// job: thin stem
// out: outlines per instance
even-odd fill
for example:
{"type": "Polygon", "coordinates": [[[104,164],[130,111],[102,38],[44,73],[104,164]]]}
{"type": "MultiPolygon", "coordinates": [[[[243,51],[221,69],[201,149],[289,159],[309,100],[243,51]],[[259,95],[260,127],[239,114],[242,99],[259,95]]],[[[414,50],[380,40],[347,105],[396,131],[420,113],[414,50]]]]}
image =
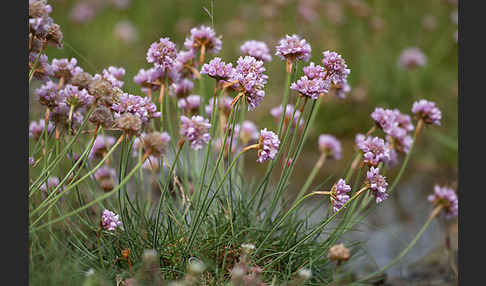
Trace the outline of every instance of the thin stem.
{"type": "MultiPolygon", "coordinates": [[[[33,224],[33,225],[42,218],[43,215],[48,212],[61,196],[69,191],[87,178],[91,176],[97,169],[101,167],[104,162],[113,152],[116,148],[122,141],[124,137],[124,134],[122,134],[115,144],[112,147],[107,153],[103,159],[99,162],[97,166],[96,166],[81,178],[75,182],[70,185],[69,185],[61,192],[51,199],[50,200],[46,200],[35,210],[31,212],[30,217],[43,207],[44,204],[50,204],[50,205],[46,210],[33,224]]],[[[60,184],[56,187],[55,191],[57,191],[62,185],[60,184]]],[[[51,193],[55,193],[54,191],[51,193]]]]}
{"type": "Polygon", "coordinates": [[[432,221],[440,212],[440,211],[443,207],[443,205],[439,205],[430,213],[429,217],[423,226],[414,238],[403,251],[388,264],[380,269],[374,272],[359,280],[358,282],[360,282],[368,280],[382,273],[397,263],[401,258],[405,256],[416,243],[420,238],[429,225],[432,221]]]}
{"type": "Polygon", "coordinates": [[[307,179],[299,193],[297,197],[298,198],[299,198],[304,194],[305,194],[307,190],[310,186],[316,175],[321,168],[325,162],[327,155],[327,153],[326,152],[322,152],[319,158],[316,163],[307,179]]]}
{"type": "Polygon", "coordinates": [[[280,138],[283,126],[285,119],[286,110],[288,103],[289,92],[290,88],[290,84],[293,72],[292,69],[292,64],[290,64],[290,69],[288,69],[288,61],[287,63],[286,76],[284,90],[284,95],[282,105],[282,112],[279,125],[278,133],[278,137],[280,138]]]}
{"type": "Polygon", "coordinates": [[[123,180],[122,182],[111,191],[101,196],[94,200],[75,210],[55,219],[44,224],[36,228],[31,228],[30,233],[37,231],[50,225],[63,220],[73,215],[77,214],[93,205],[98,203],[103,200],[111,196],[127,183],[127,182],[136,172],[142,165],[144,161],[149,155],[147,152],[142,159],[130,172],[123,180]]]}
{"type": "Polygon", "coordinates": [[[409,160],[416,142],[416,141],[421,130],[423,125],[423,121],[421,118],[418,122],[409,151],[405,158],[401,168],[397,176],[393,182],[388,192],[389,192],[390,195],[400,180],[404,172],[409,160]]]}

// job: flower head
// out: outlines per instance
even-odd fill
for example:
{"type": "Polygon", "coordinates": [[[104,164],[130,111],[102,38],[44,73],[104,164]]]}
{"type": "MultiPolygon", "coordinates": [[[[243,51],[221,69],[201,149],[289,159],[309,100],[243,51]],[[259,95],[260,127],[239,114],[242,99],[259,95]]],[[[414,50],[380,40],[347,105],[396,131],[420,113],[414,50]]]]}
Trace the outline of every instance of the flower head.
{"type": "Polygon", "coordinates": [[[348,260],[350,256],[350,252],[349,249],[344,246],[344,244],[340,243],[342,244],[333,245],[329,250],[328,257],[331,261],[332,260],[340,262],[348,260]]]}
{"type": "Polygon", "coordinates": [[[156,105],[152,103],[150,98],[133,95],[127,93],[123,93],[119,98],[117,102],[113,104],[112,108],[115,112],[115,118],[119,118],[121,114],[126,113],[130,113],[136,115],[141,119],[142,123],[147,123],[150,119],[160,117],[161,113],[157,111],[156,105]]]}
{"type": "Polygon", "coordinates": [[[122,67],[116,68],[118,67],[111,66],[107,68],[109,69],[103,69],[102,74],[103,77],[111,83],[113,87],[117,87],[120,88],[122,87],[124,83],[122,80],[125,74],[125,69],[122,67]]]}
{"type": "Polygon", "coordinates": [[[304,75],[298,81],[291,84],[290,88],[293,90],[298,91],[300,95],[308,97],[312,99],[318,99],[321,94],[328,92],[329,86],[329,82],[324,80],[320,78],[309,79],[308,77],[304,75]]]}
{"type": "MultiPolygon", "coordinates": [[[[35,140],[39,140],[39,139],[42,135],[44,131],[45,125],[45,121],[44,119],[40,119],[38,122],[34,121],[30,123],[29,128],[29,138],[34,138],[35,140]]],[[[54,127],[52,123],[50,122],[48,122],[48,127],[47,131],[50,132],[52,131],[54,127]]]]}
{"type": "Polygon", "coordinates": [[[319,137],[318,142],[319,148],[321,152],[324,152],[332,158],[338,160],[341,158],[341,150],[342,150],[340,141],[333,136],[328,134],[321,134],[319,137]]]}
{"type": "Polygon", "coordinates": [[[235,81],[240,88],[241,88],[243,92],[250,94],[254,93],[262,89],[267,82],[268,76],[264,74],[266,69],[263,65],[263,61],[260,61],[253,57],[249,56],[239,57],[236,67],[229,81],[235,81]]]}
{"type": "Polygon", "coordinates": [[[119,39],[121,41],[126,44],[131,44],[137,42],[139,38],[139,33],[137,29],[132,22],[131,22],[127,20],[121,20],[115,24],[114,31],[115,37],[119,39]]]}
{"type": "Polygon", "coordinates": [[[269,48],[267,46],[264,42],[260,41],[250,40],[251,41],[246,41],[240,48],[241,53],[245,55],[251,56],[255,58],[264,62],[268,62],[272,59],[269,48]]]}
{"type": "Polygon", "coordinates": [[[53,176],[48,178],[47,183],[43,183],[45,184],[41,185],[40,190],[44,192],[45,193],[49,192],[47,191],[52,191],[59,185],[60,181],[58,177],[53,176]]]}
{"type": "Polygon", "coordinates": [[[183,98],[189,95],[191,92],[194,86],[194,83],[190,80],[186,78],[183,79],[173,83],[171,86],[172,89],[175,94],[178,98],[183,98]]]}
{"type": "Polygon", "coordinates": [[[312,80],[316,78],[324,78],[326,75],[326,71],[323,67],[319,65],[315,65],[314,62],[311,62],[310,65],[307,66],[303,68],[304,75],[307,76],[308,79],[312,80]]]}
{"type": "Polygon", "coordinates": [[[227,64],[218,57],[215,57],[207,64],[202,65],[201,74],[206,74],[209,76],[218,80],[228,80],[232,75],[234,71],[234,69],[231,62],[227,64]]]}
{"type": "Polygon", "coordinates": [[[299,36],[295,34],[291,36],[287,35],[279,41],[279,45],[276,48],[276,53],[275,55],[279,56],[283,60],[292,60],[290,61],[299,60],[306,61],[306,62],[310,59],[311,53],[311,47],[305,39],[301,39],[299,36]]]}
{"type": "Polygon", "coordinates": [[[35,92],[37,95],[39,99],[40,103],[50,108],[52,108],[58,105],[59,101],[60,100],[58,91],[57,84],[52,81],[48,81],[45,83],[40,87],[35,90],[35,92]]]}
{"type": "Polygon", "coordinates": [[[162,38],[157,42],[152,43],[149,49],[148,49],[146,58],[148,63],[154,63],[155,67],[159,68],[164,72],[172,68],[176,59],[177,53],[176,49],[176,45],[168,38],[162,38]]]}
{"type": "Polygon", "coordinates": [[[260,133],[258,151],[258,157],[257,162],[262,163],[267,160],[270,159],[274,159],[279,149],[280,141],[278,137],[275,133],[271,131],[267,131],[266,127],[265,129],[261,130],[260,133]]]}
{"type": "Polygon", "coordinates": [[[50,71],[53,77],[58,78],[64,78],[64,80],[69,81],[76,73],[84,71],[78,66],[77,65],[77,61],[74,57],[69,60],[67,58],[63,58],[61,59],[53,59],[50,66],[50,71]]]}
{"type": "Polygon", "coordinates": [[[378,137],[370,137],[364,138],[360,136],[360,137],[356,139],[358,148],[360,148],[363,153],[363,159],[364,163],[373,166],[377,166],[381,162],[386,163],[390,158],[390,152],[388,144],[386,144],[384,140],[378,137]]]}
{"type": "Polygon", "coordinates": [[[119,217],[118,215],[117,215],[113,212],[106,209],[105,209],[102,214],[101,219],[101,224],[102,228],[109,231],[113,231],[117,228],[122,226],[122,222],[119,217]]]}
{"type": "Polygon", "coordinates": [[[199,27],[195,27],[190,30],[190,36],[186,38],[184,44],[185,48],[189,50],[198,51],[203,45],[205,48],[207,53],[216,54],[221,50],[222,46],[221,36],[217,37],[215,31],[210,27],[203,25],[199,27]]]}
{"type": "Polygon", "coordinates": [[[180,133],[184,138],[190,142],[191,146],[194,150],[198,150],[202,148],[204,144],[207,144],[211,137],[209,133],[209,129],[211,125],[208,120],[198,115],[196,115],[189,118],[185,116],[181,116],[181,124],[180,133]]]}
{"type": "Polygon", "coordinates": [[[95,158],[95,157],[99,158],[103,158],[106,152],[113,146],[115,142],[115,138],[111,136],[98,135],[93,144],[93,146],[90,152],[89,157],[91,158],[95,158]]]}
{"type": "Polygon", "coordinates": [[[335,94],[338,98],[343,99],[345,99],[346,95],[351,91],[351,88],[347,81],[345,81],[340,84],[336,85],[334,85],[335,94]]]}
{"type": "Polygon", "coordinates": [[[442,116],[441,112],[436,106],[434,102],[422,99],[418,101],[414,102],[412,109],[412,113],[419,117],[421,119],[427,124],[431,124],[440,125],[440,123],[442,116]]]}
{"type": "Polygon", "coordinates": [[[415,47],[411,47],[404,50],[401,54],[398,61],[399,65],[405,69],[410,70],[414,69],[418,67],[423,66],[427,63],[427,58],[419,48],[415,47]]]}
{"type": "Polygon", "coordinates": [[[108,166],[104,165],[97,170],[94,175],[95,178],[105,192],[111,191],[115,186],[116,178],[117,178],[115,169],[112,168],[108,166]]]}
{"type": "Polygon", "coordinates": [[[428,196],[428,201],[429,201],[437,205],[441,205],[444,207],[446,219],[450,219],[456,217],[458,214],[458,198],[456,192],[452,189],[447,187],[443,187],[436,185],[434,187],[434,194],[428,196]]]}
{"type": "Polygon", "coordinates": [[[324,51],[323,54],[322,64],[326,70],[326,79],[330,80],[333,84],[338,85],[347,82],[347,78],[350,73],[350,69],[348,69],[346,64],[342,56],[337,53],[333,51],[324,51]]]}
{"type": "Polygon", "coordinates": [[[347,193],[351,191],[351,187],[350,186],[346,184],[345,180],[341,178],[342,179],[339,179],[337,183],[335,183],[333,187],[332,187],[330,199],[333,206],[333,211],[336,212],[343,207],[350,198],[347,194],[347,193]]]}
{"type": "Polygon", "coordinates": [[[199,112],[200,107],[201,103],[201,99],[199,95],[191,95],[186,98],[182,98],[178,100],[178,108],[189,114],[194,114],[199,112]]]}
{"type": "Polygon", "coordinates": [[[89,105],[93,102],[95,98],[91,95],[90,95],[86,89],[80,89],[76,86],[74,86],[70,84],[66,84],[64,88],[60,90],[59,94],[63,101],[69,106],[73,106],[76,108],[89,105]]]}
{"type": "Polygon", "coordinates": [[[367,173],[367,180],[369,184],[370,189],[375,197],[376,204],[377,203],[379,203],[385,200],[388,196],[386,192],[388,184],[385,177],[379,174],[379,168],[377,168],[371,167],[369,171],[367,173]]]}
{"type": "Polygon", "coordinates": [[[242,122],[242,123],[239,134],[240,134],[241,141],[245,144],[253,140],[258,140],[259,136],[259,133],[256,126],[252,121],[246,120],[242,122]]]}

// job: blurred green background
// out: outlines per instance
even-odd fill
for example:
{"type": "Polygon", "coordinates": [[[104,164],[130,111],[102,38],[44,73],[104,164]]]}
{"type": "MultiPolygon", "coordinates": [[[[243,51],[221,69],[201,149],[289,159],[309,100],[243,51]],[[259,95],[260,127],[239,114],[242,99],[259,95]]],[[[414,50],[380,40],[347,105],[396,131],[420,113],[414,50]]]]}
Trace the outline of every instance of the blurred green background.
{"type": "MultiPolygon", "coordinates": [[[[427,128],[420,138],[408,172],[428,172],[440,183],[454,183],[457,177],[458,51],[455,35],[457,28],[456,16],[457,6],[454,1],[432,0],[379,0],[369,1],[351,0],[261,1],[239,0],[198,0],[146,0],[48,1],[53,7],[52,18],[60,25],[63,32],[65,45],[64,49],[48,48],[46,52],[49,58],[76,57],[83,68],[93,74],[111,65],[124,67],[127,71],[124,88],[128,92],[141,95],[141,91],[133,82],[133,77],[140,68],[148,68],[145,57],[149,45],[161,37],[170,37],[181,49],[191,27],[202,24],[213,25],[217,34],[223,35],[223,49],[219,55],[226,61],[235,62],[239,55],[239,48],[242,43],[252,39],[265,41],[274,54],[277,41],[287,34],[298,33],[312,45],[312,61],[319,64],[324,50],[335,50],[343,55],[351,71],[349,82],[353,90],[345,100],[330,100],[322,103],[302,158],[298,163],[296,184],[301,184],[314,165],[318,155],[317,138],[320,133],[333,134],[343,142],[343,159],[337,162],[328,162],[320,172],[321,182],[328,175],[343,172],[353,154],[354,135],[365,132],[373,125],[369,115],[377,106],[399,109],[409,114],[413,101],[423,98],[435,101],[443,113],[442,126],[427,128]],[[397,63],[400,54],[404,49],[413,46],[419,47],[428,58],[426,66],[413,71],[407,71],[400,68],[397,63]],[[128,22],[136,34],[117,34],[128,22]]],[[[269,81],[266,87],[266,96],[261,107],[246,115],[260,127],[277,128],[268,110],[281,102],[284,82],[284,63],[276,56],[266,65],[269,81]]],[[[256,166],[252,172],[260,172],[264,167],[256,166]]],[[[290,94],[295,101],[295,93],[290,94]]]]}

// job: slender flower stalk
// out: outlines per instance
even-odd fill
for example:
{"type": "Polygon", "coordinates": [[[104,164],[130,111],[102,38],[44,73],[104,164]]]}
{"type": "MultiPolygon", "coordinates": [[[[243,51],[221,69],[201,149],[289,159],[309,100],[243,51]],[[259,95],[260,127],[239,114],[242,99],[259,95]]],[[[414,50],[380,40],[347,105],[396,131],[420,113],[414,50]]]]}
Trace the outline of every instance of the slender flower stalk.
{"type": "MultiPolygon", "coordinates": [[[[67,218],[77,214],[86,209],[104,200],[112,195],[125,185],[128,181],[136,172],[142,165],[145,160],[150,154],[146,153],[139,162],[127,175],[113,190],[102,195],[88,203],[66,214],[54,219],[47,222],[37,227],[33,226],[37,223],[32,223],[30,226],[30,232],[33,233],[53,224],[66,219],[67,218]]],[[[35,222],[37,222],[41,219],[39,219],[35,222]]]]}
{"type": "MultiPolygon", "coordinates": [[[[49,204],[49,206],[44,213],[40,216],[36,222],[45,214],[46,214],[59,199],[60,197],[76,186],[87,178],[91,177],[103,164],[116,148],[122,141],[124,137],[124,134],[121,135],[117,141],[98,164],[84,176],[78,180],[74,182],[69,185],[62,191],[51,199],[47,199],[36,209],[31,212],[30,215],[31,216],[41,209],[44,205],[49,204]]],[[[63,184],[59,184],[53,192],[51,192],[55,194],[62,185],[63,184]]],[[[34,222],[32,225],[36,224],[34,222]]]]}
{"type": "Polygon", "coordinates": [[[414,238],[408,245],[405,249],[401,251],[399,255],[386,265],[378,270],[364,277],[357,281],[358,282],[363,282],[371,279],[384,272],[398,262],[410,251],[420,238],[424,232],[433,220],[440,212],[443,207],[442,205],[438,205],[431,213],[423,226],[414,238]]]}
{"type": "Polygon", "coordinates": [[[306,192],[310,186],[316,175],[321,168],[324,164],[326,160],[327,154],[328,153],[322,152],[320,156],[313,168],[311,172],[297,196],[297,198],[299,198],[306,193],[306,192]]]}

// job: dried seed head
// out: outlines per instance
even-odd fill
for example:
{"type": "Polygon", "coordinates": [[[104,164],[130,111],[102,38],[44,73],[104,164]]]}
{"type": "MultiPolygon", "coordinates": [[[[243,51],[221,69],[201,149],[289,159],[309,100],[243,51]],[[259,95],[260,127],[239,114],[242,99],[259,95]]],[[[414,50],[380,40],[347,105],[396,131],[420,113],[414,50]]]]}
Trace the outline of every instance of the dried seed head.
{"type": "Polygon", "coordinates": [[[71,79],[71,84],[75,86],[77,86],[83,89],[88,89],[90,84],[92,81],[93,80],[91,75],[89,73],[85,72],[80,72],[75,74],[74,74],[72,78],[71,79]]]}
{"type": "Polygon", "coordinates": [[[46,37],[47,43],[51,45],[56,46],[59,48],[62,48],[63,46],[62,42],[63,38],[63,35],[58,24],[53,24],[49,26],[49,29],[46,37]]]}
{"type": "Polygon", "coordinates": [[[328,258],[331,260],[339,261],[340,262],[348,260],[350,256],[350,252],[349,249],[344,246],[345,245],[341,243],[333,246],[329,249],[328,258]]]}
{"type": "Polygon", "coordinates": [[[115,183],[111,178],[109,179],[105,179],[101,181],[100,180],[100,185],[103,190],[103,191],[108,192],[114,189],[115,185],[115,183]]]}
{"type": "Polygon", "coordinates": [[[98,78],[98,79],[91,80],[93,81],[89,84],[88,90],[90,94],[94,96],[98,99],[103,97],[106,96],[111,97],[113,93],[113,88],[110,82],[101,78],[98,78]]]}
{"type": "Polygon", "coordinates": [[[89,119],[93,124],[100,125],[104,128],[108,128],[112,127],[114,122],[112,113],[110,109],[103,105],[98,105],[95,109],[89,119]]]}
{"type": "Polygon", "coordinates": [[[153,132],[143,136],[143,147],[145,150],[145,152],[150,152],[152,155],[156,156],[160,156],[165,155],[170,139],[170,137],[168,133],[164,132],[163,133],[157,132],[153,132]]]}
{"type": "Polygon", "coordinates": [[[138,135],[142,128],[142,123],[141,118],[137,116],[130,113],[125,113],[120,116],[116,121],[116,125],[125,132],[131,135],[138,135]]]}

